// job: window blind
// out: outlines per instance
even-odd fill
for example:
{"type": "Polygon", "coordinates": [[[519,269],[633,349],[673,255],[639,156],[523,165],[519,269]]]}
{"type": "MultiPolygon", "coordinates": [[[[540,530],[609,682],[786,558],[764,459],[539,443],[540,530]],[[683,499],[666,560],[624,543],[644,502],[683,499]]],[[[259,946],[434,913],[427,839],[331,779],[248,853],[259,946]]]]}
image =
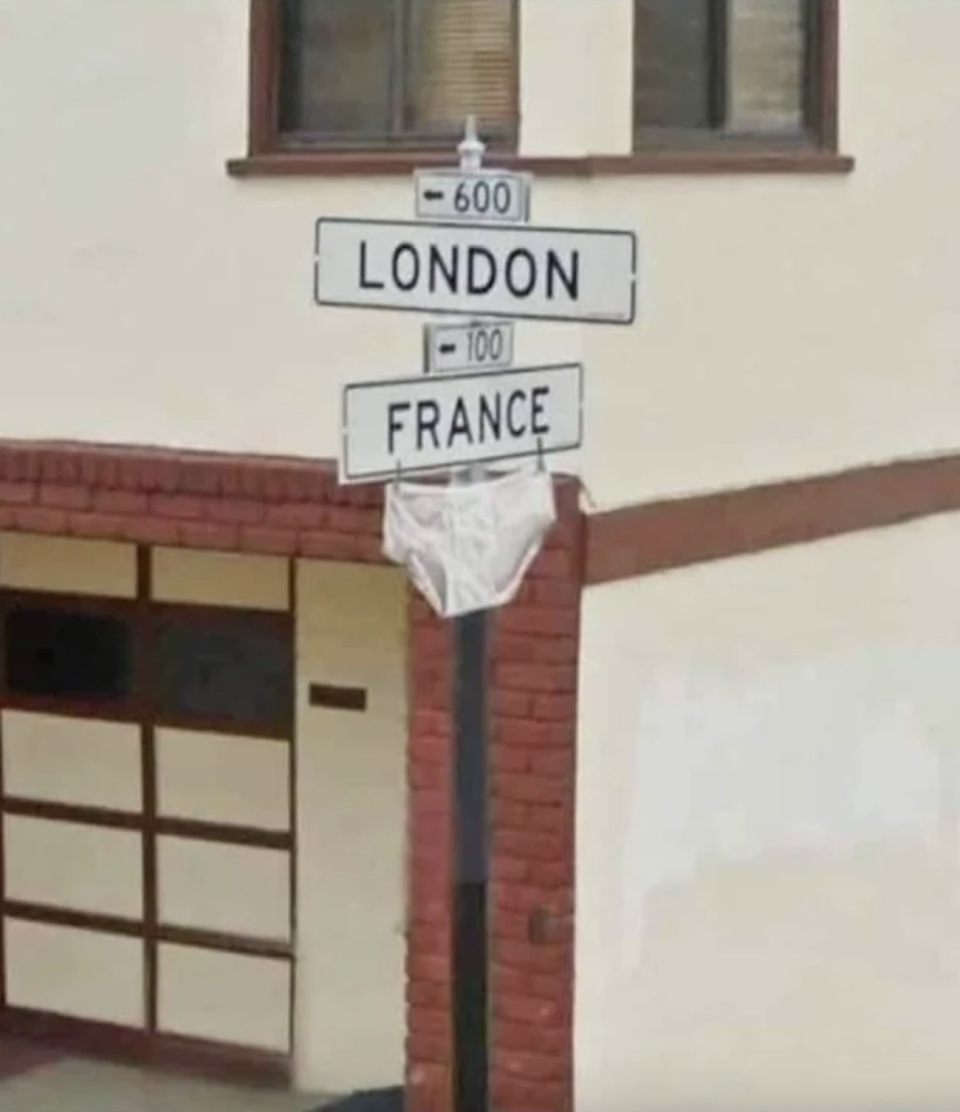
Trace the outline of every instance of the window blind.
{"type": "Polygon", "coordinates": [[[505,132],[512,129],[515,115],[514,16],[512,0],[416,0],[420,18],[420,64],[415,66],[418,90],[416,106],[420,124],[427,131],[459,132],[467,115],[473,114],[478,117],[482,132],[505,132]]]}
{"type": "Polygon", "coordinates": [[[803,127],[806,48],[805,15],[806,0],[729,0],[728,44],[727,126],[729,130],[753,132],[769,130],[798,131],[803,127]]]}

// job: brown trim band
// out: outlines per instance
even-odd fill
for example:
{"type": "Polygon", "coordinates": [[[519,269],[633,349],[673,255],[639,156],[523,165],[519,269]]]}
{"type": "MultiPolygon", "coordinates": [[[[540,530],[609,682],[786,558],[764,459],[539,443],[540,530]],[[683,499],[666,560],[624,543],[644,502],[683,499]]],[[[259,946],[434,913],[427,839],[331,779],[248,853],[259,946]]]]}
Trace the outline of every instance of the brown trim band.
{"type": "Polygon", "coordinates": [[[157,931],[157,942],[239,955],[289,962],[294,961],[294,951],[291,942],[229,934],[197,928],[160,924],[157,931]]]}
{"type": "Polygon", "coordinates": [[[154,641],[150,635],[153,558],[151,550],[146,545],[138,545],[136,551],[136,584],[137,606],[135,618],[137,649],[134,656],[137,672],[135,688],[140,715],[141,803],[142,834],[141,839],[144,987],[145,1026],[150,1036],[155,1036],[158,1029],[160,1002],[159,964],[157,942],[159,915],[159,891],[156,819],[158,798],[156,737],[153,716],[143,713],[149,709],[148,697],[154,665],[154,641]]]}
{"type": "Polygon", "coordinates": [[[131,831],[153,830],[157,836],[173,837],[224,844],[289,852],[293,847],[293,836],[291,832],[250,826],[158,815],[145,812],[129,812],[100,806],[72,804],[12,795],[5,795],[0,798],[0,811],[9,815],[131,831]]]}
{"type": "MultiPolygon", "coordinates": [[[[201,602],[170,601],[139,595],[129,596],[103,595],[7,586],[0,583],[0,614],[16,606],[54,610],[66,609],[70,612],[120,617],[130,621],[141,619],[152,624],[170,618],[199,624],[209,620],[237,620],[269,627],[282,632],[293,629],[293,618],[288,610],[282,610],[201,602]],[[149,604],[144,614],[139,611],[144,602],[149,604]]],[[[151,550],[146,546],[139,546],[137,553],[137,578],[150,573],[141,566],[143,560],[149,560],[151,550]]]]}
{"type": "Polygon", "coordinates": [[[24,901],[5,899],[0,910],[3,917],[22,921],[138,938],[143,938],[147,932],[142,921],[110,914],[82,911],[56,905],[41,904],[24,901]]]}
{"type": "MultiPolygon", "coordinates": [[[[0,690],[0,710],[5,710],[68,719],[90,719],[110,724],[137,725],[140,720],[140,714],[132,699],[117,699],[115,705],[107,702],[89,703],[81,700],[44,696],[20,695],[0,690]]],[[[175,729],[180,727],[170,726],[175,729]]]]}
{"type": "Polygon", "coordinates": [[[278,1053],[143,1030],[18,1007],[9,1007],[0,1012],[0,1034],[31,1039],[58,1046],[75,1053],[181,1071],[272,1088],[290,1086],[291,1064],[289,1056],[278,1053]]]}
{"type": "Polygon", "coordinates": [[[0,801],[0,811],[8,815],[139,832],[148,824],[141,812],[123,811],[99,806],[77,805],[5,794],[0,801]]]}
{"type": "MultiPolygon", "coordinates": [[[[139,701],[135,695],[117,699],[115,703],[93,702],[49,696],[22,695],[0,690],[0,709],[65,718],[91,719],[116,724],[136,725],[142,721],[143,713],[139,701]]],[[[224,716],[183,715],[164,712],[153,720],[154,732],[180,731],[256,740],[268,743],[291,745],[293,732],[292,723],[273,724],[259,723],[252,724],[224,716]]]]}
{"type": "Polygon", "coordinates": [[[288,941],[233,934],[192,927],[160,923],[154,928],[150,923],[122,916],[76,909],[56,905],[6,899],[0,907],[0,914],[7,918],[80,930],[151,940],[156,942],[274,960],[294,961],[294,951],[292,943],[288,941]]]}
{"type": "Polygon", "coordinates": [[[594,585],[851,533],[891,526],[928,516],[960,510],[960,454],[921,460],[902,460],[808,478],[625,507],[588,516],[584,583],[594,585]]]}
{"type": "Polygon", "coordinates": [[[246,847],[292,852],[294,844],[293,834],[289,831],[188,819],[158,815],[155,824],[157,835],[246,847]]]}
{"type": "MultiPolygon", "coordinates": [[[[855,158],[832,151],[812,148],[758,149],[754,148],[710,148],[686,151],[650,151],[631,154],[572,157],[540,157],[493,153],[489,161],[499,167],[531,172],[540,177],[591,179],[607,177],[712,175],[847,175],[855,169],[855,158]]],[[[409,176],[414,170],[426,167],[451,165],[450,154],[434,152],[272,152],[229,159],[226,164],[227,173],[233,178],[296,177],[409,176]]]]}
{"type": "MultiPolygon", "coordinates": [[[[298,815],[298,739],[302,738],[298,716],[298,695],[299,687],[295,676],[290,688],[290,716],[295,728],[288,751],[287,770],[288,812],[290,829],[292,836],[289,875],[289,923],[290,937],[295,942],[298,937],[298,880],[299,858],[298,815]]],[[[291,962],[287,1022],[288,1044],[293,1054],[297,1044],[298,971],[300,963],[295,960],[291,962]]],[[[298,612],[299,579],[297,561],[291,560],[287,563],[289,613],[294,624],[294,652],[299,655],[296,636],[296,623],[298,612]]]]}

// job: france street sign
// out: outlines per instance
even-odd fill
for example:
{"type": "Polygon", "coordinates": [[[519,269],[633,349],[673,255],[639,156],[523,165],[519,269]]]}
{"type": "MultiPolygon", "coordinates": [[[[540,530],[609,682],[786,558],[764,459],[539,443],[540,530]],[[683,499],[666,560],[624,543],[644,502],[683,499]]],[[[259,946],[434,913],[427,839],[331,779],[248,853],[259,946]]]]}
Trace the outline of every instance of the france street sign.
{"type": "Polygon", "coordinates": [[[314,297],[316,304],[429,312],[439,314],[630,325],[635,317],[637,246],[635,233],[626,231],[388,221],[321,217],[315,227],[314,297]]]}
{"type": "Polygon", "coordinates": [[[447,324],[428,324],[424,326],[424,369],[426,373],[505,369],[513,365],[514,325],[507,321],[479,321],[447,324]]]}
{"type": "Polygon", "coordinates": [[[491,169],[485,170],[440,169],[416,171],[414,175],[417,218],[423,220],[488,222],[509,224],[529,221],[531,186],[531,179],[529,175],[491,169]]]}
{"type": "Polygon", "coordinates": [[[344,484],[390,479],[396,476],[427,472],[575,449],[581,445],[583,365],[571,363],[497,371],[353,383],[343,387],[339,482],[344,484]]]}

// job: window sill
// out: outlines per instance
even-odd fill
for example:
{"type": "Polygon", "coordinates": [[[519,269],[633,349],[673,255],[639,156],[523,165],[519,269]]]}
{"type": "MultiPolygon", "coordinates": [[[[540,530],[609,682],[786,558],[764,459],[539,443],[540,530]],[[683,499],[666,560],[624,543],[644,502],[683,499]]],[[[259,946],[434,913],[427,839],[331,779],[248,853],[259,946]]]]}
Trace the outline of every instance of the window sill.
{"type": "MultiPolygon", "coordinates": [[[[753,149],[651,151],[626,155],[542,156],[525,157],[497,152],[490,155],[491,163],[497,167],[528,171],[543,177],[589,178],[610,176],[763,175],[773,174],[814,175],[849,174],[855,167],[855,158],[832,151],[804,149],[753,149]]],[[[396,176],[410,174],[416,169],[452,165],[456,162],[451,154],[433,150],[422,152],[274,152],[229,159],[226,164],[227,172],[233,178],[296,177],[396,176]]]]}

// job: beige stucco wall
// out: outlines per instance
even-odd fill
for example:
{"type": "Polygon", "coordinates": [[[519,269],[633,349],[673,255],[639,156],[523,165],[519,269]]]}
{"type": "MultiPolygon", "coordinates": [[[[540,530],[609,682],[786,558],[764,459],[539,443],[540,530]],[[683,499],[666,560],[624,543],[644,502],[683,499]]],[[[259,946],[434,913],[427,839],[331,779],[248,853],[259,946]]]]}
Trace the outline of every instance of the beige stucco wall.
{"type": "Polygon", "coordinates": [[[879,1107],[953,1107],[960,1099],[956,1033],[960,1020],[960,695],[957,683],[960,649],[955,612],[960,514],[916,524],[587,590],[583,608],[577,805],[576,1084],[578,1112],[770,1110],[850,1112],[879,1107]]]}
{"type": "Polygon", "coordinates": [[[298,918],[297,925],[296,1078],[303,1089],[330,1091],[401,1084],[404,1073],[405,1002],[406,716],[406,584],[397,569],[300,560],[297,566],[297,740],[298,918]],[[364,713],[309,706],[308,687],[311,682],[366,688],[369,702],[364,713]]]}
{"type": "MultiPolygon", "coordinates": [[[[0,0],[0,70],[4,75],[4,198],[15,219],[3,222],[0,333],[18,383],[0,411],[0,436],[58,437],[332,456],[337,452],[338,386],[347,379],[418,373],[421,322],[413,316],[318,309],[311,304],[311,227],[319,214],[410,217],[412,184],[404,178],[232,181],[222,163],[245,146],[247,0],[140,0],[135,5],[86,0],[0,0]]],[[[842,139],[859,164],[850,178],[709,176],[537,182],[533,214],[539,222],[633,227],[642,241],[640,320],[633,330],[521,324],[518,360],[583,357],[587,364],[587,440],[580,463],[598,505],[826,469],[884,457],[956,448],[960,440],[954,415],[958,359],[953,272],[960,234],[948,218],[960,177],[960,159],[948,141],[960,104],[954,73],[960,6],[947,0],[842,0],[842,139]]],[[[523,0],[522,149],[529,154],[623,153],[629,148],[630,0],[523,0]]]]}

